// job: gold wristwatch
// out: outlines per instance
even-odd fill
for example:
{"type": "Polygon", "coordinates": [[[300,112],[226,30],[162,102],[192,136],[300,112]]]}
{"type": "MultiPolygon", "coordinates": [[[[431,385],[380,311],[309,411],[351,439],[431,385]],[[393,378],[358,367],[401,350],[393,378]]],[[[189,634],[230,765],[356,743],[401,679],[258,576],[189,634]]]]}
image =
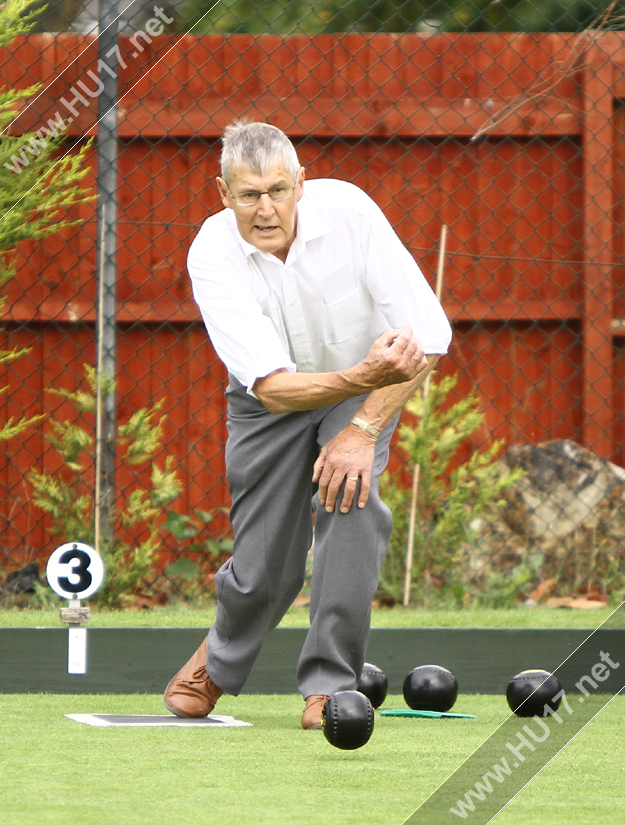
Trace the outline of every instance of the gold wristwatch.
{"type": "Polygon", "coordinates": [[[350,419],[350,423],[354,425],[371,435],[375,438],[378,439],[381,433],[381,431],[372,425],[363,420],[364,419],[354,416],[350,419]]]}

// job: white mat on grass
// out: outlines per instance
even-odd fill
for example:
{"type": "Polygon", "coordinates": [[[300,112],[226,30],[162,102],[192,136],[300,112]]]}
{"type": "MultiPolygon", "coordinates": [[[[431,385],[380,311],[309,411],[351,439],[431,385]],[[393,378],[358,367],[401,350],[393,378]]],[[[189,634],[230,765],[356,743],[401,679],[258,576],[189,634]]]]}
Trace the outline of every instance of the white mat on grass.
{"type": "Polygon", "coordinates": [[[130,726],[135,727],[144,726],[155,727],[160,726],[201,727],[214,728],[252,726],[251,724],[237,719],[231,716],[224,716],[212,715],[200,718],[181,718],[171,715],[124,715],[102,714],[65,714],[65,717],[74,721],[92,726],[104,727],[115,726],[130,726]]]}

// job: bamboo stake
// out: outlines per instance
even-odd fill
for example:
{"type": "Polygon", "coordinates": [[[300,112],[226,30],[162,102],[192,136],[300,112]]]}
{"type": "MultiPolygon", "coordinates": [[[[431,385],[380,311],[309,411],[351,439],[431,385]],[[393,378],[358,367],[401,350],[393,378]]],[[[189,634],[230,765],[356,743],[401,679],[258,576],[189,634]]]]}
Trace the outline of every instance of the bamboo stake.
{"type": "MultiPolygon", "coordinates": [[[[414,539],[416,523],[417,504],[421,469],[418,462],[414,466],[409,522],[404,586],[403,607],[409,606],[412,578],[412,570],[414,551],[414,539]]],[[[442,295],[446,242],[448,229],[447,225],[443,225],[441,229],[435,291],[439,302],[442,295]]],[[[426,400],[429,393],[431,373],[426,378],[423,387],[423,399],[426,400]]],[[[429,571],[426,569],[426,586],[429,591],[429,571]]]]}
{"type": "Polygon", "coordinates": [[[404,586],[403,605],[405,607],[409,606],[412,578],[412,571],[414,544],[414,535],[416,523],[416,505],[419,487],[420,469],[420,464],[416,463],[413,474],[413,482],[412,487],[408,537],[404,586]]]}
{"type": "Polygon", "coordinates": [[[102,404],[103,335],[103,324],[104,310],[103,306],[104,290],[105,229],[106,205],[103,205],[102,210],[100,249],[97,326],[96,330],[97,338],[96,377],[96,423],[95,468],[94,519],[94,542],[96,552],[100,553],[101,521],[102,502],[101,497],[102,449],[102,431],[103,427],[102,404]]]}

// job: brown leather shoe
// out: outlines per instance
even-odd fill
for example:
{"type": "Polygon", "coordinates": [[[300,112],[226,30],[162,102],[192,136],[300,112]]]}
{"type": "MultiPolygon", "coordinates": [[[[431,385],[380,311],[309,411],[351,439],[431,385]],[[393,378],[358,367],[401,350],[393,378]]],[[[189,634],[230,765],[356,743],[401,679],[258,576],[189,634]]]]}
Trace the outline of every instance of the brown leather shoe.
{"type": "Polygon", "coordinates": [[[195,718],[207,716],[214,708],[217,701],[224,692],[215,685],[206,672],[205,667],[207,652],[207,637],[196,652],[186,664],[173,678],[168,685],[163,697],[164,706],[176,716],[187,718],[195,718]]]}
{"type": "Polygon", "coordinates": [[[321,718],[322,712],[329,697],[326,695],[309,695],[306,700],[306,706],[303,712],[301,721],[302,727],[306,730],[315,730],[321,728],[321,718]]]}

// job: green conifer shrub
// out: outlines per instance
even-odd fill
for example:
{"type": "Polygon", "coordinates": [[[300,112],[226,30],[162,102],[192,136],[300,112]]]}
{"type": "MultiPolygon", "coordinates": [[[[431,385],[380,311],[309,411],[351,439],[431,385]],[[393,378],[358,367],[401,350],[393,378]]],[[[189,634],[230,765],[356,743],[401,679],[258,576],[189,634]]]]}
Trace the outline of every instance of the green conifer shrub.
{"type": "MultiPolygon", "coordinates": [[[[105,565],[105,582],[94,598],[95,604],[108,607],[123,607],[140,591],[150,586],[155,554],[160,548],[162,531],[166,520],[168,506],[180,493],[181,485],[173,468],[173,457],[169,456],[161,463],[154,460],[162,445],[165,416],[161,414],[164,398],[156,403],[137,410],[127,422],[118,426],[115,438],[116,472],[123,469],[135,478],[109,510],[114,527],[112,540],[102,536],[99,549],[105,565]],[[146,467],[149,471],[149,484],[144,479],[146,467]]],[[[95,491],[95,457],[96,369],[85,366],[86,388],[73,391],[54,389],[49,391],[72,403],[77,413],[73,420],[52,421],[50,429],[44,432],[45,439],[62,459],[61,469],[56,472],[32,470],[28,475],[34,490],[33,502],[52,518],[51,533],[63,541],[80,541],[94,547],[95,491]]],[[[103,399],[115,391],[114,381],[103,375],[102,386],[103,399]]]]}
{"type": "MultiPolygon", "coordinates": [[[[9,126],[15,120],[23,103],[40,91],[41,85],[34,85],[20,90],[0,89],[0,289],[14,274],[14,255],[18,242],[29,239],[39,239],[79,222],[69,217],[68,209],[93,198],[80,183],[89,170],[86,161],[89,143],[77,152],[72,152],[57,162],[57,156],[64,143],[64,134],[42,140],[36,133],[9,135],[9,126]],[[15,173],[11,159],[24,145],[35,149],[27,152],[28,164],[15,173]]],[[[7,0],[0,4],[0,48],[7,46],[18,36],[25,34],[34,26],[41,7],[37,8],[38,0],[7,0]]],[[[0,424],[0,442],[21,434],[31,425],[43,419],[43,414],[29,418],[9,419],[0,424]]],[[[27,349],[0,350],[0,365],[5,365],[27,353],[27,349]]],[[[6,303],[6,297],[0,297],[0,315],[6,303]]],[[[2,387],[0,393],[6,392],[7,387],[2,387]]]]}
{"type": "MultiPolygon", "coordinates": [[[[459,462],[458,451],[482,425],[484,417],[479,408],[479,402],[474,392],[452,405],[446,406],[444,402],[457,383],[457,376],[432,377],[428,394],[420,389],[405,407],[416,418],[415,423],[400,423],[397,447],[405,456],[406,468],[412,473],[418,464],[420,469],[412,576],[411,600],[426,604],[436,601],[460,600],[464,592],[462,571],[459,565],[461,551],[476,542],[477,534],[472,525],[488,506],[491,515],[504,505],[503,492],[523,474],[520,470],[503,471],[496,458],[504,443],[499,439],[486,448],[473,449],[466,460],[459,462]]],[[[381,571],[379,595],[384,602],[402,602],[403,596],[412,487],[396,484],[387,471],[381,478],[380,493],[393,513],[394,527],[388,552],[381,571]]]]}

